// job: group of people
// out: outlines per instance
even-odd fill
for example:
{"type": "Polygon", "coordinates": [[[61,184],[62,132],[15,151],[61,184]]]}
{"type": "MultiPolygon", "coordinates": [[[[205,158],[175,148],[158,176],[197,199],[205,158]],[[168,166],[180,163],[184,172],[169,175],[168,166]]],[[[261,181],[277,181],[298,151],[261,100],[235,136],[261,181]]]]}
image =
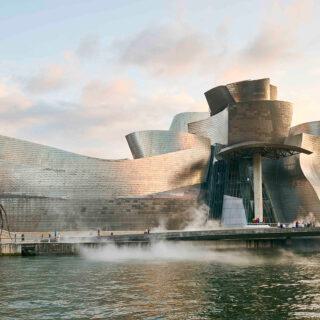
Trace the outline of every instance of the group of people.
{"type": "MultiPolygon", "coordinates": [[[[54,236],[53,238],[50,232],[48,235],[47,240],[49,243],[52,242],[56,242],[60,241],[61,234],[59,232],[55,231],[54,232],[54,236]]],[[[46,241],[45,239],[44,241],[44,234],[42,234],[41,237],[41,242],[46,241]]]]}
{"type": "MultiPolygon", "coordinates": [[[[101,236],[101,230],[99,229],[97,229],[97,237],[100,238],[101,236]]],[[[110,236],[113,236],[115,234],[112,232],[110,232],[110,236]]]]}
{"type": "Polygon", "coordinates": [[[294,228],[315,227],[315,222],[313,221],[301,221],[297,220],[290,224],[286,225],[286,224],[278,222],[277,226],[279,227],[277,228],[294,228]]]}
{"type": "Polygon", "coordinates": [[[258,216],[257,218],[252,219],[252,222],[253,224],[266,223],[266,221],[265,217],[262,219],[261,220],[258,216]]]}

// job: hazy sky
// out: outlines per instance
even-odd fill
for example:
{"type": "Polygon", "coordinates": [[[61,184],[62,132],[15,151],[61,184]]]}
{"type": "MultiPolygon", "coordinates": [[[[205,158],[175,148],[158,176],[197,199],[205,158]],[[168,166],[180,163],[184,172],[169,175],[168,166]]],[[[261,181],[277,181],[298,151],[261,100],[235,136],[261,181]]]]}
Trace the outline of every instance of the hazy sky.
{"type": "Polygon", "coordinates": [[[207,111],[207,106],[203,93],[212,87],[222,84],[246,79],[270,77],[273,84],[278,85],[279,99],[288,100],[295,104],[293,124],[320,119],[318,100],[320,96],[320,1],[224,0],[165,1],[83,0],[28,0],[7,0],[0,3],[0,134],[29,140],[88,155],[107,158],[118,158],[131,157],[124,136],[130,132],[149,129],[167,129],[174,114],[186,111],[207,111]]]}

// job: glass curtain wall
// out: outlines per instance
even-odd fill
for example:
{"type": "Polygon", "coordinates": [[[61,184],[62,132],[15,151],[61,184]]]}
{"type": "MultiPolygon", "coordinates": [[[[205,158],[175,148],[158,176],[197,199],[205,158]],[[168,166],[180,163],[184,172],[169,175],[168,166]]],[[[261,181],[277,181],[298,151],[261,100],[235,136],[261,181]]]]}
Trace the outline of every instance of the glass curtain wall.
{"type": "MultiPolygon", "coordinates": [[[[252,159],[248,158],[244,158],[224,160],[216,160],[216,154],[221,150],[221,145],[213,145],[212,150],[210,164],[206,185],[204,185],[206,197],[206,202],[210,209],[210,219],[220,219],[222,214],[223,202],[224,195],[240,198],[242,199],[248,222],[251,223],[254,217],[253,188],[253,176],[252,159]]],[[[267,223],[275,222],[273,211],[270,200],[265,187],[263,186],[263,215],[267,223]]]]}

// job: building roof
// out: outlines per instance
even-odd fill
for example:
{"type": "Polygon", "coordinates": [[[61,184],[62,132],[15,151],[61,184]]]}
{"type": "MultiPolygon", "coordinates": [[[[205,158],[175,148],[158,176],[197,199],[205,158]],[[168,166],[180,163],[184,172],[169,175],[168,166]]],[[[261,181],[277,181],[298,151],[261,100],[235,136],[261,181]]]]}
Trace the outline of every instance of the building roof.
{"type": "Polygon", "coordinates": [[[237,158],[250,158],[257,153],[261,154],[261,156],[272,159],[277,159],[301,153],[307,154],[311,154],[311,151],[303,148],[291,145],[283,144],[276,144],[264,142],[256,141],[249,141],[231,145],[221,149],[217,156],[218,159],[237,158]]]}

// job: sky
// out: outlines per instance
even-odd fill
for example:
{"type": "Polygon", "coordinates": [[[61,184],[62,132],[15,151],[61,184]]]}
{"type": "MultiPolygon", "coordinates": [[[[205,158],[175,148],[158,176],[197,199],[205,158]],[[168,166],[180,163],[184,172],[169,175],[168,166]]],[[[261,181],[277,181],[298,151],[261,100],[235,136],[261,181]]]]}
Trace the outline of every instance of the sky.
{"type": "Polygon", "coordinates": [[[155,129],[166,130],[175,114],[187,111],[208,111],[204,92],[215,86],[247,79],[270,78],[272,83],[278,86],[278,100],[291,101],[294,105],[293,125],[309,121],[320,120],[320,109],[317,102],[320,96],[320,2],[316,0],[223,0],[164,1],[114,0],[50,0],[11,0],[0,2],[0,134],[35,142],[90,156],[109,159],[132,158],[124,136],[135,131],[155,129]]]}

